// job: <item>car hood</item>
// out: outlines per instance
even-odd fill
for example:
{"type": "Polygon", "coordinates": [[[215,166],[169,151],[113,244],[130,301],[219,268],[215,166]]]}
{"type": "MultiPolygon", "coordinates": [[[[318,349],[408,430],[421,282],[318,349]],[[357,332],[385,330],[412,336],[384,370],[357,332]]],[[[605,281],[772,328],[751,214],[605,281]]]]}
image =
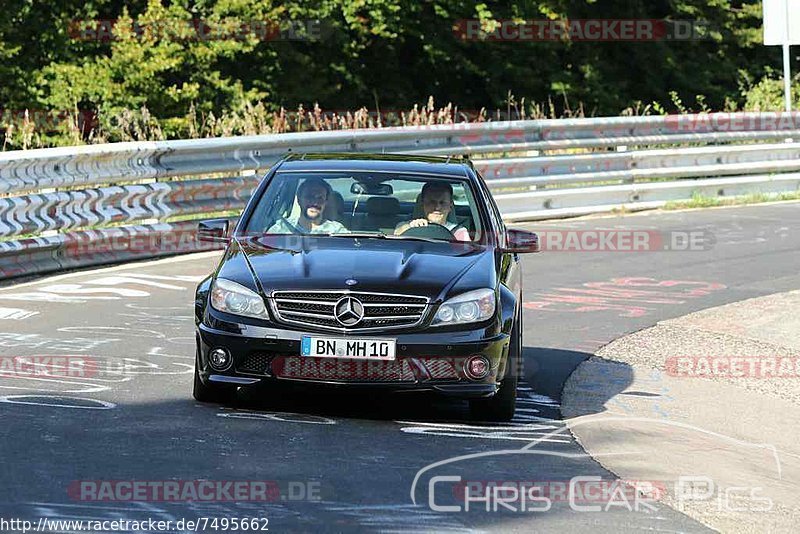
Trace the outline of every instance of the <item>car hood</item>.
{"type": "Polygon", "coordinates": [[[384,292],[425,296],[434,300],[444,298],[455,290],[459,292],[481,287],[495,287],[494,253],[492,248],[475,244],[356,238],[307,237],[296,239],[276,237],[238,239],[239,249],[246,259],[266,295],[275,290],[320,289],[384,292]]]}

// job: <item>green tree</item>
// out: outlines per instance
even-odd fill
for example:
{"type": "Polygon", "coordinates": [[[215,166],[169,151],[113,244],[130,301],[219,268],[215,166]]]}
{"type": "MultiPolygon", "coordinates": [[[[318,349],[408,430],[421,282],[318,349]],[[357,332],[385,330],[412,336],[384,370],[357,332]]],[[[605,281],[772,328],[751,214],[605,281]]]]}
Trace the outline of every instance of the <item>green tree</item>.
{"type": "MultiPolygon", "coordinates": [[[[228,117],[246,118],[257,110],[266,118],[269,111],[319,103],[323,109],[408,109],[432,96],[437,104],[455,103],[462,110],[507,109],[510,93],[530,104],[553,102],[545,111],[558,116],[582,110],[588,115],[615,115],[628,108],[656,103],[664,111],[735,108],[753,104],[773,90],[773,70],[781,65],[779,49],[761,45],[761,0],[397,0],[79,0],[55,0],[46,4],[32,0],[8,0],[0,18],[0,101],[5,109],[96,110],[104,139],[113,140],[186,136],[228,117]],[[697,22],[698,38],[687,40],[657,40],[649,42],[509,41],[464,39],[460,32],[465,20],[477,20],[488,30],[505,20],[527,21],[545,19],[650,19],[697,22]],[[112,40],[84,38],[76,30],[76,20],[116,20],[112,40]],[[215,28],[216,36],[208,37],[195,26],[215,28]]],[[[86,133],[67,124],[43,143],[70,143],[86,133]]],[[[244,131],[232,127],[203,129],[214,134],[244,131]]]]}

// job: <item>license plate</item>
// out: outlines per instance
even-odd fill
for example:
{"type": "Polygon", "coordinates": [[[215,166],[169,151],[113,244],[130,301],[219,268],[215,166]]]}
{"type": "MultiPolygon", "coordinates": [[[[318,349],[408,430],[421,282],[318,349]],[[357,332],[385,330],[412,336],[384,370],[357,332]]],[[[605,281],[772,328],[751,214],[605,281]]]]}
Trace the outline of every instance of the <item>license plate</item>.
{"type": "Polygon", "coordinates": [[[396,341],[392,339],[359,339],[302,336],[301,344],[301,355],[308,357],[344,358],[357,359],[395,361],[396,341]]]}

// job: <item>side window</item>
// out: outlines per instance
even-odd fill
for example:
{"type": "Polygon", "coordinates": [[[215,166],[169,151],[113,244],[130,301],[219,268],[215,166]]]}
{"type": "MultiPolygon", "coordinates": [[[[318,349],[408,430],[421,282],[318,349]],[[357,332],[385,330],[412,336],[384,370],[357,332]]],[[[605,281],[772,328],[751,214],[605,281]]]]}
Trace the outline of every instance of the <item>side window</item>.
{"type": "Polygon", "coordinates": [[[292,207],[298,180],[277,175],[272,179],[278,181],[276,186],[271,184],[264,192],[247,224],[246,232],[257,233],[265,232],[276,220],[271,220],[270,215],[274,218],[275,214],[286,216],[290,211],[292,207]]]}

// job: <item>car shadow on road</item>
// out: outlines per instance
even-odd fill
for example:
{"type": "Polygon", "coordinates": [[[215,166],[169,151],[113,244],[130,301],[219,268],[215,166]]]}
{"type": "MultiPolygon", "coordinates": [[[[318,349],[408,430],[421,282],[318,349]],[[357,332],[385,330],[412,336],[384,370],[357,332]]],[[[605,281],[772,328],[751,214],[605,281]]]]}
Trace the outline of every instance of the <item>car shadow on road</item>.
{"type": "MultiPolygon", "coordinates": [[[[410,420],[430,422],[454,422],[476,424],[482,423],[471,418],[467,401],[432,394],[414,393],[388,393],[373,389],[352,388],[347,386],[327,387],[278,384],[269,384],[241,390],[235,402],[229,407],[238,410],[293,413],[370,420],[410,420]]],[[[578,366],[590,357],[590,353],[542,347],[524,347],[523,352],[523,368],[518,391],[518,409],[515,421],[532,414],[547,419],[561,419],[560,407],[562,390],[567,379],[578,366]]],[[[606,387],[597,389],[613,395],[629,386],[632,373],[626,377],[615,376],[615,386],[611,391],[606,387]]]]}
{"type": "MultiPolygon", "coordinates": [[[[535,397],[545,406],[550,399],[559,412],[553,418],[561,418],[563,414],[564,390],[566,384],[572,384],[571,378],[576,371],[581,374],[580,392],[570,391],[570,404],[575,398],[577,392],[587,402],[581,402],[578,415],[586,415],[605,411],[604,407],[609,400],[626,391],[633,381],[633,370],[629,365],[622,363],[613,366],[613,373],[608,373],[608,366],[581,366],[595,356],[586,352],[543,347],[525,347],[523,354],[525,368],[524,373],[525,380],[535,397]],[[592,374],[587,378],[587,370],[592,374]]],[[[570,415],[574,415],[575,408],[570,406],[570,415]]]]}

